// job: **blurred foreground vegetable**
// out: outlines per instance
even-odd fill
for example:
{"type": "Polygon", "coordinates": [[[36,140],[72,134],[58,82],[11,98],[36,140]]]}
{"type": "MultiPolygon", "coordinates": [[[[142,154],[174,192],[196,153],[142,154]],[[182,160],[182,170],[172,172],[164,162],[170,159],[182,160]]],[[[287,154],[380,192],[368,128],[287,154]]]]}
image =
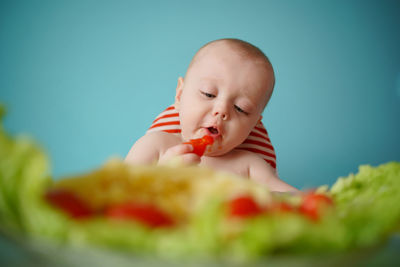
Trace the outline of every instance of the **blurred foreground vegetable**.
{"type": "Polygon", "coordinates": [[[266,188],[248,180],[192,166],[129,166],[118,160],[112,160],[94,172],[53,182],[49,174],[49,164],[45,153],[32,140],[25,137],[10,137],[0,124],[0,229],[4,232],[30,240],[40,240],[75,247],[100,247],[127,251],[143,255],[149,254],[164,258],[203,257],[233,261],[243,261],[278,254],[340,252],[373,246],[385,241],[400,228],[400,162],[390,162],[376,167],[360,166],[359,173],[350,175],[346,178],[339,178],[331,188],[323,187],[300,196],[270,194],[266,188]]]}

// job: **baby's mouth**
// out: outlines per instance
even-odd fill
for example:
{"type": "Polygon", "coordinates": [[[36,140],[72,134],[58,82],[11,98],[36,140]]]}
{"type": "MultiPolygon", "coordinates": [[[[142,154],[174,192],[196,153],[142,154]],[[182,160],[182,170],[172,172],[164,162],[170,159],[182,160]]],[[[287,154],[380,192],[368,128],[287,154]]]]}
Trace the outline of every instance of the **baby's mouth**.
{"type": "Polygon", "coordinates": [[[215,136],[216,136],[220,135],[219,130],[217,128],[213,127],[208,127],[207,129],[210,134],[210,135],[215,136]]]}

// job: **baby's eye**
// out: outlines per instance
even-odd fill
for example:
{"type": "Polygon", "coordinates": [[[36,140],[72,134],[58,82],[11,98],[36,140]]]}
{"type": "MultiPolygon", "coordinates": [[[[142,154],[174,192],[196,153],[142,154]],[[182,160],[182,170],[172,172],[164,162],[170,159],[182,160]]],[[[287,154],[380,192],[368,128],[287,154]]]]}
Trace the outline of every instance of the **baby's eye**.
{"type": "Polygon", "coordinates": [[[234,106],[237,111],[246,115],[248,115],[250,114],[238,106],[236,105],[234,106]]]}
{"type": "Polygon", "coordinates": [[[216,96],[214,95],[213,94],[201,91],[202,94],[208,98],[213,98],[216,96]]]}

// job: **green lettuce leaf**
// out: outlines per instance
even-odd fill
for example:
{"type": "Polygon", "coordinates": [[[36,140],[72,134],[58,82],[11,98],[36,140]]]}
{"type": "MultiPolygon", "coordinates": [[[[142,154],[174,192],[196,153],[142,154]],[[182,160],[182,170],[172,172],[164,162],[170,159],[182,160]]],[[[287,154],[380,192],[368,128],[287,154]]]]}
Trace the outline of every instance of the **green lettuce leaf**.
{"type": "Polygon", "coordinates": [[[390,162],[376,167],[366,165],[360,166],[358,174],[352,174],[344,178],[339,178],[335,184],[331,187],[331,192],[336,202],[338,215],[341,221],[346,227],[348,236],[352,239],[352,245],[356,247],[369,246],[384,240],[398,228],[400,221],[400,181],[400,162],[390,162]]]}
{"type": "MultiPolygon", "coordinates": [[[[36,142],[26,136],[11,137],[4,130],[2,123],[0,123],[0,225],[2,229],[10,234],[21,233],[31,236],[39,237],[52,236],[59,238],[65,234],[66,230],[66,220],[64,216],[51,209],[43,200],[44,191],[52,181],[49,175],[49,161],[43,149],[36,144],[36,142]]],[[[0,114],[5,115],[4,107],[0,105],[0,114]]]]}

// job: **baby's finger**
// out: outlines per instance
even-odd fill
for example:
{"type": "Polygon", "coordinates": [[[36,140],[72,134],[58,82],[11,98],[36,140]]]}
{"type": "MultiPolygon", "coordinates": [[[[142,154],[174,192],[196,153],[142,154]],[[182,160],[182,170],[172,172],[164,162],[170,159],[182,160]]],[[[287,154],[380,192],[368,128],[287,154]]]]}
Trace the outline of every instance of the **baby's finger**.
{"type": "Polygon", "coordinates": [[[192,153],[188,153],[181,156],[184,163],[190,165],[194,165],[199,164],[201,160],[200,156],[196,155],[198,154],[192,153]]]}
{"type": "Polygon", "coordinates": [[[183,154],[190,153],[193,151],[193,146],[189,144],[181,144],[174,146],[168,149],[166,153],[165,154],[169,156],[178,156],[183,154]]]}
{"type": "Polygon", "coordinates": [[[170,161],[170,160],[174,158],[179,157],[188,153],[192,153],[193,147],[189,144],[179,144],[168,149],[159,159],[158,163],[166,163],[170,161]]]}

